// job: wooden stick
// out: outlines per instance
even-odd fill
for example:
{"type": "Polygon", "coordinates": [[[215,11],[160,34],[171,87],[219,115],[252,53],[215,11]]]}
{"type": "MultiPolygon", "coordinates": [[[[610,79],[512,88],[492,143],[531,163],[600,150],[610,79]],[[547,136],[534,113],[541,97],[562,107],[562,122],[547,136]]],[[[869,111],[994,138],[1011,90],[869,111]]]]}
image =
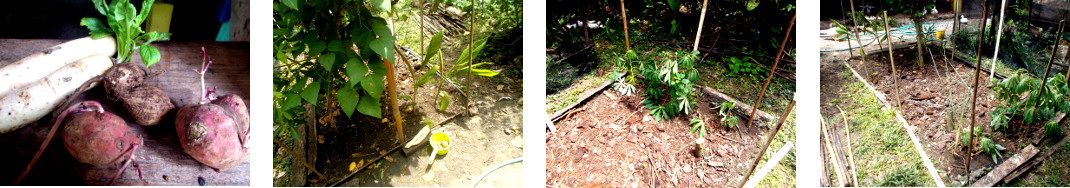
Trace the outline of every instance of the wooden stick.
{"type": "MultiPolygon", "coordinates": [[[[782,126],[785,121],[795,107],[796,101],[793,100],[780,118],[775,128],[766,135],[766,140],[765,142],[759,151],[758,156],[756,156],[754,161],[747,172],[742,181],[738,187],[742,187],[753,173],[765,152],[771,144],[774,139],[776,134],[778,133],[782,126]]],[[[790,32],[790,26],[789,28],[789,34],[790,32]]]]}
{"type": "MultiPolygon", "coordinates": [[[[774,74],[787,41],[791,35],[792,30],[795,22],[796,17],[794,13],[792,18],[789,22],[789,26],[785,33],[785,38],[781,41],[779,50],[775,59],[769,75],[766,80],[760,92],[759,93],[757,101],[754,104],[754,108],[751,113],[749,117],[754,117],[754,115],[757,111],[757,107],[761,104],[762,98],[774,74]]],[[[753,119],[747,119],[746,127],[750,126],[753,119]]]]}
{"type": "Polygon", "coordinates": [[[848,152],[847,155],[851,173],[852,175],[852,185],[858,186],[856,167],[853,158],[853,151],[851,141],[851,136],[849,126],[849,122],[847,116],[844,112],[840,107],[836,106],[836,107],[840,112],[843,119],[846,133],[847,147],[846,147],[848,152]]]}
{"type": "Polygon", "coordinates": [[[466,94],[465,114],[472,116],[470,109],[471,104],[471,95],[469,94],[471,87],[471,82],[473,82],[472,77],[472,68],[474,55],[474,35],[476,34],[474,28],[475,23],[474,16],[476,15],[475,8],[475,4],[476,6],[475,0],[471,0],[472,5],[470,19],[471,20],[469,24],[470,28],[470,33],[469,37],[470,37],[469,51],[468,70],[468,74],[466,82],[467,84],[465,92],[466,94]]]}
{"type": "Polygon", "coordinates": [[[976,187],[991,187],[993,186],[1019,166],[1027,161],[1039,153],[1038,149],[1032,145],[1028,145],[1027,147],[1023,149],[1018,153],[1013,156],[996,167],[989,173],[984,176],[971,186],[976,187]]]}
{"type": "Polygon", "coordinates": [[[282,142],[275,137],[272,137],[276,144],[277,144],[286,151],[288,152],[298,160],[300,160],[305,167],[311,170],[321,178],[325,178],[325,177],[322,173],[318,172],[315,168],[304,160],[302,156],[296,155],[294,153],[291,149],[282,142]]]}
{"type": "Polygon", "coordinates": [[[626,9],[624,4],[624,0],[620,0],[621,4],[621,11],[622,9],[621,15],[624,27],[625,38],[626,46],[626,51],[630,51],[630,43],[628,35],[628,23],[626,15],[626,9]]]}
{"type": "Polygon", "coordinates": [[[774,167],[779,164],[779,162],[783,159],[793,146],[794,146],[792,142],[788,142],[780,148],[767,163],[762,166],[758,171],[754,179],[748,180],[746,184],[744,184],[743,188],[752,188],[756,186],[772,169],[774,167]]]}
{"type": "Polygon", "coordinates": [[[331,187],[336,187],[340,184],[345,182],[349,179],[354,175],[359,172],[374,164],[379,160],[403,147],[404,146],[399,144],[399,145],[390,150],[376,158],[370,161],[364,165],[351,172],[340,180],[336,182],[329,185],[331,187]]]}
{"type": "Polygon", "coordinates": [[[839,160],[839,156],[835,151],[832,146],[831,140],[831,136],[826,128],[828,125],[824,123],[821,127],[821,134],[824,138],[825,152],[827,152],[827,158],[832,158],[831,162],[833,165],[833,171],[836,175],[838,181],[839,187],[844,187],[846,181],[844,177],[845,173],[842,169],[839,160]]]}
{"type": "MultiPolygon", "coordinates": [[[[967,178],[965,184],[970,184],[970,163],[972,158],[974,141],[977,136],[973,134],[974,127],[976,116],[976,101],[978,89],[980,69],[975,69],[973,88],[973,93],[970,100],[971,105],[970,110],[970,126],[968,130],[969,134],[969,140],[967,148],[965,167],[966,169],[965,174],[967,178]]],[[[981,67],[981,52],[984,40],[983,36],[978,42],[977,53],[977,67],[981,67]]],[[[982,18],[987,17],[988,5],[987,3],[984,3],[983,9],[982,18]]],[[[984,18],[980,22],[980,27],[978,28],[985,28],[985,23],[984,18]]],[[[981,36],[986,32],[982,29],[981,36]]]]}
{"type": "Polygon", "coordinates": [[[397,81],[395,77],[396,72],[393,67],[393,63],[386,58],[382,58],[383,62],[384,62],[386,71],[387,87],[388,90],[394,118],[394,123],[397,129],[397,138],[396,143],[401,144],[405,139],[403,133],[403,124],[400,118],[399,106],[397,100],[397,81]]]}
{"type": "MultiPolygon", "coordinates": [[[[898,82],[898,78],[896,67],[894,61],[893,49],[891,49],[892,45],[892,44],[891,40],[887,40],[889,44],[889,51],[888,49],[889,56],[889,61],[891,62],[892,72],[892,76],[893,82],[895,86],[896,96],[897,102],[896,100],[895,107],[898,107],[897,108],[901,106],[902,102],[901,96],[899,91],[898,82]]],[[[887,19],[884,19],[885,25],[886,35],[890,34],[888,21],[887,19]]],[[[887,18],[887,11],[884,11],[884,17],[887,18]]]]}
{"type": "Polygon", "coordinates": [[[1034,103],[1033,109],[1039,106],[1040,100],[1045,92],[1043,91],[1047,89],[1046,84],[1048,74],[1049,76],[1050,69],[1055,58],[1056,53],[1058,50],[1059,40],[1061,39],[1061,35],[1063,31],[1063,26],[1065,22],[1065,19],[1059,21],[1059,29],[1057,33],[1056,41],[1053,45],[1052,51],[1048,62],[1045,71],[1044,76],[1040,78],[1043,81],[1037,91],[1038,92],[1038,96],[1034,103]]]}
{"type": "Polygon", "coordinates": [[[693,49],[693,51],[697,51],[698,49],[698,45],[701,37],[702,29],[703,24],[706,13],[707,1],[709,0],[703,0],[703,6],[700,17],[700,20],[698,24],[698,31],[697,31],[693,49]]]}
{"type": "MultiPolygon", "coordinates": [[[[858,34],[853,30],[855,29],[849,29],[854,36],[855,34],[856,40],[857,42],[860,47],[858,48],[861,55],[864,61],[866,59],[866,55],[864,50],[864,46],[862,44],[858,34]]],[[[858,21],[856,15],[855,17],[855,12],[854,5],[852,0],[848,0],[850,4],[851,10],[851,19],[854,20],[854,24],[856,29],[858,26],[858,21]]]]}

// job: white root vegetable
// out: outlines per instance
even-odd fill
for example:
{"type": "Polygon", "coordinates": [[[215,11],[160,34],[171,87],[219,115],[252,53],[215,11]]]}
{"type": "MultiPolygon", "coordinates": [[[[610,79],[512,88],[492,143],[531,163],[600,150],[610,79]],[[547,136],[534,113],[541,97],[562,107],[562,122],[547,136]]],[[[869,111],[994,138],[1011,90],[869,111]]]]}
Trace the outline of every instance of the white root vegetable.
{"type": "Polygon", "coordinates": [[[98,39],[93,39],[86,37],[69,41],[43,50],[4,67],[0,68],[0,96],[15,92],[19,88],[33,83],[62,67],[85,57],[93,55],[100,55],[113,56],[116,52],[115,38],[109,36],[98,39]]]}
{"type": "Polygon", "coordinates": [[[0,96],[0,129],[0,133],[6,133],[22,127],[47,115],[79,87],[88,80],[105,72],[113,65],[112,60],[106,55],[91,55],[64,66],[33,83],[17,89],[13,92],[0,96]]]}

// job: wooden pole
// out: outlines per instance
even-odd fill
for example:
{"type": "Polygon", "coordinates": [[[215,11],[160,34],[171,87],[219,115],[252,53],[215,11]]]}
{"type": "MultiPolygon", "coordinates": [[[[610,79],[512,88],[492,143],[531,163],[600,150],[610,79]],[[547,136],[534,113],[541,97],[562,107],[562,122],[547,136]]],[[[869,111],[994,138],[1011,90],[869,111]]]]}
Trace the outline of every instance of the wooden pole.
{"type": "MultiPolygon", "coordinates": [[[[853,27],[852,29],[849,29],[853,35],[855,35],[856,40],[859,46],[859,52],[863,59],[863,62],[866,58],[866,55],[862,44],[858,34],[854,31],[853,27]]],[[[850,5],[851,14],[850,16],[852,19],[856,28],[858,27],[858,22],[854,7],[853,2],[852,0],[848,0],[850,5]]]]}
{"type": "Polygon", "coordinates": [[[471,97],[470,92],[471,86],[471,82],[473,82],[471,73],[472,69],[474,55],[474,37],[475,33],[474,28],[475,22],[474,17],[476,13],[475,10],[475,0],[471,0],[472,5],[470,19],[470,39],[469,52],[468,69],[467,84],[465,92],[466,98],[465,110],[465,114],[472,115],[470,110],[471,102],[471,97]]]}
{"type": "Polygon", "coordinates": [[[626,10],[625,5],[623,0],[620,0],[621,6],[621,11],[622,9],[621,16],[623,21],[625,37],[626,47],[626,51],[630,51],[630,43],[628,35],[628,22],[626,16],[626,10]]]}
{"type": "Polygon", "coordinates": [[[998,22],[996,38],[995,49],[991,64],[990,73],[990,81],[993,77],[994,79],[995,71],[994,73],[996,61],[998,58],[999,51],[1000,47],[1000,43],[1002,34],[1002,30],[1003,22],[1005,15],[1005,11],[1007,0],[1002,0],[1001,7],[999,10],[1000,11],[999,22],[998,22]]]}
{"type": "Polygon", "coordinates": [[[1053,45],[1052,51],[1048,62],[1047,63],[1045,71],[1044,76],[1040,78],[1043,81],[1037,91],[1038,95],[1037,99],[1034,102],[1034,109],[1039,106],[1040,100],[1044,95],[1046,88],[1046,83],[1048,74],[1049,76],[1050,69],[1055,58],[1056,53],[1058,50],[1059,41],[1060,41],[1063,30],[1063,26],[1065,22],[1066,19],[1060,20],[1059,29],[1057,33],[1056,41],[1053,45]]]}
{"type": "MultiPolygon", "coordinates": [[[[791,20],[790,20],[788,29],[785,32],[785,36],[781,42],[780,47],[774,61],[774,65],[770,69],[770,74],[767,78],[760,92],[757,100],[754,104],[751,112],[749,117],[754,117],[755,114],[762,100],[762,98],[771,80],[774,75],[777,66],[787,41],[791,35],[791,32],[793,28],[796,17],[794,14],[791,20]]],[[[747,120],[746,127],[749,127],[754,119],[752,118],[747,120]]]]}
{"type": "Polygon", "coordinates": [[[757,166],[765,152],[771,144],[771,143],[781,128],[783,124],[794,108],[796,101],[793,100],[789,105],[786,111],[782,115],[775,128],[766,135],[766,140],[765,142],[759,151],[758,156],[756,156],[754,161],[747,172],[747,173],[737,187],[742,187],[753,173],[753,172],[757,166]]]}
{"type": "MultiPolygon", "coordinates": [[[[973,134],[974,127],[976,116],[975,110],[976,108],[976,101],[978,89],[980,68],[982,59],[981,52],[984,40],[984,38],[982,37],[979,40],[977,50],[978,48],[976,61],[977,65],[975,69],[973,88],[973,91],[971,99],[970,116],[970,126],[967,131],[969,136],[968,149],[966,155],[966,163],[965,167],[966,169],[965,173],[966,179],[966,185],[970,184],[970,164],[972,157],[973,148],[974,142],[977,136],[973,134]]],[[[986,2],[983,7],[982,19],[987,17],[988,5],[986,2]]],[[[980,22],[980,28],[985,28],[985,22],[983,19],[980,22]]],[[[981,36],[986,32],[982,29],[981,32],[981,36]]]]}
{"type": "Polygon", "coordinates": [[[279,146],[296,158],[297,158],[297,160],[301,161],[304,166],[309,169],[320,177],[321,179],[326,177],[322,174],[323,173],[318,172],[315,168],[306,161],[305,161],[303,157],[300,156],[295,154],[291,149],[282,142],[275,137],[273,137],[274,140],[276,144],[279,144],[279,146]]]}
{"type": "Polygon", "coordinates": [[[846,172],[843,172],[843,169],[840,164],[839,157],[838,153],[833,148],[831,140],[831,136],[827,128],[828,124],[822,124],[821,129],[821,134],[824,140],[825,150],[823,153],[828,153],[828,158],[832,158],[831,162],[833,165],[833,171],[836,175],[838,183],[838,187],[845,187],[846,180],[845,178],[846,172]]]}
{"type": "MultiPolygon", "coordinates": [[[[851,37],[846,37],[849,48],[848,47],[849,54],[852,58],[854,54],[852,43],[851,45],[851,37]]],[[[846,14],[844,12],[842,0],[838,1],[840,2],[841,16],[843,16],[844,20],[848,19],[847,18],[846,14]]],[[[850,36],[849,34],[848,36],[850,36]]],[[[860,47],[861,49],[861,46],[860,47]]]]}
{"type": "MultiPolygon", "coordinates": [[[[898,84],[898,79],[897,70],[894,62],[894,58],[891,40],[887,40],[889,44],[888,48],[889,56],[890,64],[891,62],[893,82],[895,86],[896,96],[896,100],[895,107],[899,108],[902,103],[901,95],[900,94],[898,84]]],[[[886,19],[884,19],[885,25],[886,35],[890,35],[889,28],[888,30],[889,24],[887,18],[887,11],[884,11],[883,14],[886,19]]]]}
{"type": "Polygon", "coordinates": [[[693,51],[698,51],[698,45],[701,37],[703,22],[704,24],[704,19],[706,14],[707,0],[703,0],[703,6],[700,17],[700,21],[698,24],[698,29],[695,40],[694,44],[693,51]]]}

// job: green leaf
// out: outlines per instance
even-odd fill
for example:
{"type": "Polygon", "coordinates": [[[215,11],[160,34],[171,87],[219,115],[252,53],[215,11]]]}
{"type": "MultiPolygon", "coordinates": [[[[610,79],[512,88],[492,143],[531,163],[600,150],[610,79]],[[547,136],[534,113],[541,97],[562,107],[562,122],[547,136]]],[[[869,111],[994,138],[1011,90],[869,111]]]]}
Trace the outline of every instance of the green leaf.
{"type": "Polygon", "coordinates": [[[359,102],[359,96],[352,86],[346,86],[338,91],[336,96],[339,103],[342,109],[348,117],[352,117],[353,112],[356,108],[359,102]]]}
{"type": "Polygon", "coordinates": [[[114,33],[105,23],[97,18],[91,17],[86,17],[81,20],[80,25],[85,26],[90,30],[90,34],[93,39],[98,39],[103,37],[114,33]]]}
{"type": "Polygon", "coordinates": [[[301,97],[297,94],[295,93],[291,93],[293,94],[285,94],[286,98],[282,105],[283,109],[284,110],[288,110],[299,105],[301,101],[301,97]]]}
{"type": "Polygon", "coordinates": [[[379,100],[375,98],[371,97],[362,97],[360,100],[357,110],[363,114],[371,116],[378,118],[381,118],[381,110],[379,102],[379,100]]]}
{"type": "Polygon", "coordinates": [[[441,31],[435,35],[430,41],[430,42],[426,48],[423,63],[425,67],[426,63],[430,61],[432,57],[433,57],[437,54],[440,49],[441,45],[443,39],[442,39],[444,31],[441,31]]]}
{"type": "Polygon", "coordinates": [[[445,111],[448,106],[449,106],[450,102],[450,98],[447,92],[443,91],[440,91],[440,95],[441,95],[438,101],[439,109],[439,111],[445,111]]]}
{"type": "Polygon", "coordinates": [[[297,1],[298,0],[282,0],[283,4],[292,9],[297,10],[298,10],[297,1]]]}
{"type": "Polygon", "coordinates": [[[137,19],[135,25],[140,25],[147,19],[149,15],[148,13],[149,13],[154,2],[154,0],[146,0],[142,2],[142,7],[141,5],[142,10],[140,12],[137,16],[137,19]]]}
{"type": "Polygon", "coordinates": [[[323,52],[326,48],[326,46],[325,42],[318,40],[316,40],[308,41],[306,39],[305,43],[308,44],[309,48],[309,56],[316,56],[323,52]]]}
{"type": "Polygon", "coordinates": [[[390,29],[384,24],[377,21],[373,23],[373,30],[378,37],[377,39],[373,40],[368,44],[371,49],[382,57],[386,58],[389,62],[394,62],[394,51],[393,47],[395,38],[392,35],[390,29]]]}
{"type": "Polygon", "coordinates": [[[319,81],[315,81],[308,85],[301,93],[302,98],[303,98],[310,103],[314,105],[316,105],[317,104],[318,96],[320,89],[320,83],[319,81]]]}
{"type": "Polygon", "coordinates": [[[351,58],[346,64],[346,72],[349,79],[350,79],[349,84],[351,86],[355,86],[361,82],[364,78],[368,71],[367,66],[357,58],[351,58]]]}
{"type": "Polygon", "coordinates": [[[415,87],[420,87],[432,79],[436,73],[439,69],[440,68],[436,65],[432,65],[430,70],[429,70],[422,75],[419,80],[415,83],[415,87]]]}
{"type": "Polygon", "coordinates": [[[391,11],[391,0],[371,0],[372,5],[384,11],[389,12],[391,11]]]}
{"type": "Polygon", "coordinates": [[[361,82],[363,89],[367,91],[369,95],[376,99],[376,100],[380,99],[381,95],[382,95],[385,83],[384,78],[384,72],[377,72],[371,75],[365,76],[361,82]]]}
{"type": "Polygon", "coordinates": [[[147,67],[151,66],[160,61],[161,57],[160,53],[157,48],[154,47],[149,45],[146,45],[142,43],[137,43],[140,47],[140,48],[139,52],[143,62],[146,66],[147,67]]]}
{"type": "Polygon", "coordinates": [[[331,40],[327,46],[327,48],[330,52],[331,51],[339,52],[345,50],[344,43],[340,40],[331,40]]]}
{"type": "Polygon", "coordinates": [[[758,6],[760,2],[756,0],[751,0],[747,2],[746,7],[748,11],[752,11],[753,10],[758,6]]]}
{"type": "Polygon", "coordinates": [[[439,4],[443,1],[441,0],[432,0],[433,2],[433,3],[431,7],[432,7],[430,11],[427,12],[429,13],[433,13],[437,11],[438,9],[439,4]]]}
{"type": "Polygon", "coordinates": [[[317,60],[325,69],[329,71],[333,71],[334,64],[336,56],[336,54],[334,53],[326,53],[317,58],[317,60]]]}

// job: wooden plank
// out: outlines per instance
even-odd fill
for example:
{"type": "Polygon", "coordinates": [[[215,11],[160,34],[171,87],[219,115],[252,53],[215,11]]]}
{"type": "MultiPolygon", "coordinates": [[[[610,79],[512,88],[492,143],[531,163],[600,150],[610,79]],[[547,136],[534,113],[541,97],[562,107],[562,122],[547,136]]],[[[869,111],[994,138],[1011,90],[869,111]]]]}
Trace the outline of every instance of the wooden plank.
{"type": "MultiPolygon", "coordinates": [[[[732,101],[732,102],[736,103],[736,107],[733,111],[741,117],[747,118],[751,118],[748,112],[752,111],[754,107],[750,105],[737,100],[730,96],[719,91],[713,89],[709,87],[702,87],[704,88],[700,91],[708,97],[712,98],[714,102],[732,101]]],[[[775,118],[771,115],[763,111],[759,110],[755,113],[756,119],[765,122],[773,122],[775,118]]]]}
{"type": "Polygon", "coordinates": [[[1069,139],[1070,141],[1070,134],[1054,145],[1050,147],[1043,153],[1033,158],[1023,165],[1018,168],[1010,174],[1003,178],[1003,183],[1009,183],[1021,175],[1027,172],[1032,168],[1041,163],[1048,157],[1060,149],[1066,144],[1069,139]]]}
{"type": "MultiPolygon", "coordinates": [[[[915,147],[921,158],[924,166],[926,167],[930,175],[938,187],[945,187],[945,185],[926,152],[922,144],[914,133],[915,127],[910,125],[901,114],[898,110],[893,110],[897,119],[900,123],[907,131],[907,133],[915,147]]],[[[867,81],[854,69],[850,65],[846,60],[842,63],[851,70],[853,76],[865,85],[878,99],[886,108],[895,109],[885,99],[883,93],[880,92],[867,81]]]]}
{"type": "MultiPolygon", "coordinates": [[[[211,87],[218,87],[217,94],[237,94],[252,108],[259,107],[249,102],[249,42],[173,42],[163,41],[152,43],[161,51],[161,61],[152,67],[150,71],[163,71],[157,76],[146,80],[145,84],[158,86],[167,93],[177,108],[197,103],[200,91],[200,86],[198,70],[201,64],[201,46],[205,47],[209,56],[216,59],[205,76],[205,84],[211,87]]],[[[139,163],[145,179],[141,181],[133,168],[128,168],[114,184],[121,185],[199,185],[198,179],[204,179],[207,185],[249,185],[249,157],[239,166],[217,172],[201,164],[182,151],[173,124],[175,109],[169,113],[159,125],[148,127],[138,125],[132,121],[127,122],[131,129],[144,137],[144,145],[136,152],[136,159],[139,163]]],[[[94,167],[78,162],[67,152],[59,138],[54,139],[34,168],[23,181],[23,185],[105,185],[117,171],[119,164],[110,166],[94,167]]],[[[0,165],[0,184],[9,184],[24,169],[51,127],[51,119],[44,118],[18,130],[0,136],[0,151],[9,151],[11,162],[0,165]]],[[[6,65],[40,50],[67,41],[46,39],[0,39],[0,66],[6,65]]],[[[104,104],[106,110],[122,117],[130,117],[118,102],[108,99],[101,88],[97,87],[86,92],[78,100],[96,100],[104,104]]],[[[253,128],[252,134],[267,130],[253,128]]],[[[140,63],[140,56],[134,55],[135,63],[140,63]]]]}
{"type": "Polygon", "coordinates": [[[1032,145],[1029,145],[1018,153],[1013,156],[1005,161],[983,177],[974,183],[971,187],[992,187],[1002,179],[1009,174],[1015,169],[1037,154],[1040,151],[1032,145]]]}
{"type": "MultiPolygon", "coordinates": [[[[609,80],[604,81],[604,83],[594,89],[595,90],[590,91],[580,98],[574,103],[564,108],[559,110],[550,116],[551,122],[555,122],[561,119],[565,113],[590,99],[593,96],[599,93],[620,78],[613,78],[609,80]]],[[[620,77],[626,76],[628,72],[626,72],[620,77]]]]}
{"type": "Polygon", "coordinates": [[[793,142],[786,142],[772,157],[772,158],[767,161],[751,179],[747,181],[747,183],[742,187],[747,188],[752,188],[756,186],[772,169],[774,167],[779,164],[779,162],[783,159],[793,146],[793,142]]]}

